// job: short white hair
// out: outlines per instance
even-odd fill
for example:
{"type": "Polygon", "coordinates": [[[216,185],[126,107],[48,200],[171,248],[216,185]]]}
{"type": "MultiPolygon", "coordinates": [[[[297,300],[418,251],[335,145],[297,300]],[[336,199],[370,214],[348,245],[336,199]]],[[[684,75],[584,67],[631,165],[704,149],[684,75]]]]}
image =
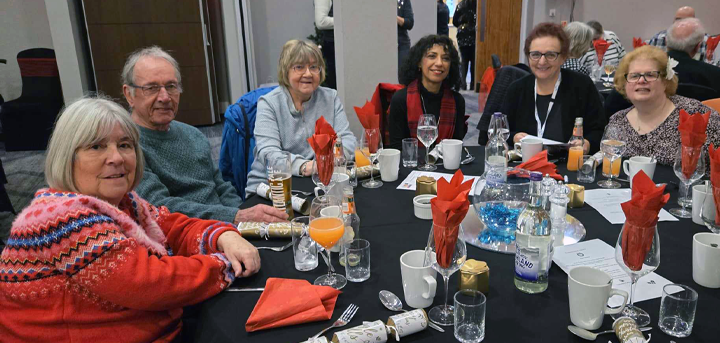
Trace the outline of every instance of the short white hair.
{"type": "Polygon", "coordinates": [[[666,38],[667,46],[669,49],[691,53],[699,43],[703,41],[706,31],[699,19],[695,18],[685,18],[674,22],[667,30],[666,38]],[[694,30],[684,37],[677,37],[675,30],[681,26],[689,26],[694,30]]]}
{"type": "Polygon", "coordinates": [[[48,185],[52,188],[63,191],[78,192],[74,178],[73,167],[78,149],[90,146],[105,139],[118,124],[133,142],[136,158],[135,179],[131,189],[135,188],[143,177],[144,162],[139,140],[139,132],[129,113],[121,106],[108,98],[101,95],[96,97],[83,97],[69,104],[58,117],[51,137],[48,146],[45,164],[45,175],[48,185]]]}
{"type": "Polygon", "coordinates": [[[592,42],[594,31],[590,26],[582,22],[575,21],[570,23],[563,28],[570,40],[569,56],[576,58],[583,56],[590,48],[592,46],[592,42]]]}
{"type": "MultiPolygon", "coordinates": [[[[145,47],[146,48],[139,49],[130,54],[123,68],[121,76],[123,85],[135,85],[134,80],[134,70],[135,66],[140,59],[144,57],[153,57],[162,58],[168,61],[174,68],[178,84],[181,84],[181,76],[178,62],[165,50],[156,45],[145,47]]],[[[131,94],[134,96],[135,87],[130,87],[131,94]]]]}

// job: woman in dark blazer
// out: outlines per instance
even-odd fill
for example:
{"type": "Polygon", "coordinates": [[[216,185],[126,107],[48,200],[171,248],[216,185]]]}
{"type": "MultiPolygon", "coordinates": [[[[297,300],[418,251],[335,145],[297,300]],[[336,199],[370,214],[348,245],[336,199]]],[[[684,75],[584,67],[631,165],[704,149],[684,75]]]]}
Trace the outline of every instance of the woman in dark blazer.
{"type": "Polygon", "coordinates": [[[569,39],[559,24],[543,23],[534,28],[526,40],[524,51],[528,59],[532,74],[516,81],[509,88],[505,96],[503,113],[507,115],[510,131],[510,144],[518,142],[527,135],[532,135],[562,142],[566,142],[572,137],[575,118],[582,117],[585,142],[584,147],[585,153],[599,150],[599,146],[606,123],[600,95],[589,77],[580,73],[560,68],[568,56],[569,39]]]}

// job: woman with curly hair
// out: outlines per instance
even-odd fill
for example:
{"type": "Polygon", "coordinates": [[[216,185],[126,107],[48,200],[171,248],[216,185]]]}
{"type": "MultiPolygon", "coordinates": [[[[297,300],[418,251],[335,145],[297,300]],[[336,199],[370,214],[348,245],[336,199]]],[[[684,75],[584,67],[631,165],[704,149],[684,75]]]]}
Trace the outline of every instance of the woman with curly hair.
{"type": "Polygon", "coordinates": [[[398,149],[402,148],[402,139],[411,137],[416,138],[416,131],[419,118],[425,113],[434,114],[438,123],[438,136],[436,143],[444,139],[453,138],[462,140],[466,134],[465,115],[465,99],[456,91],[461,87],[460,64],[459,55],[451,39],[446,36],[428,35],[419,40],[410,50],[408,57],[400,71],[400,82],[408,87],[395,92],[390,103],[389,125],[390,147],[398,149]]]}

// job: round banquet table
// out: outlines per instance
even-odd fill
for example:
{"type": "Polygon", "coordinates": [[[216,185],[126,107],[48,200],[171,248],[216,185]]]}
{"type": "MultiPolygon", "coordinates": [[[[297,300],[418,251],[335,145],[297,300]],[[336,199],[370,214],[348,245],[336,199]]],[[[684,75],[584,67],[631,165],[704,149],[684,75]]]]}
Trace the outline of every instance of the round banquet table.
{"type": "MultiPolygon", "coordinates": [[[[427,242],[431,221],[417,219],[413,213],[413,191],[395,190],[412,169],[401,167],[397,182],[386,182],[380,189],[368,189],[358,186],[355,190],[355,199],[361,222],[360,236],[371,242],[371,278],[363,283],[348,283],[339,297],[331,320],[246,333],[245,324],[260,296],[260,292],[223,292],[200,304],[186,309],[185,336],[196,342],[301,342],[328,326],[351,304],[359,305],[359,310],[351,322],[345,328],[361,325],[363,321],[387,320],[390,315],[396,314],[384,308],[378,299],[379,290],[390,290],[404,301],[399,260],[401,253],[415,249],[424,249],[427,242]]],[[[585,342],[569,332],[566,327],[570,325],[567,282],[567,275],[554,263],[549,274],[549,288],[541,294],[531,295],[520,292],[513,284],[514,256],[482,250],[467,243],[468,258],[486,261],[490,269],[490,286],[486,310],[486,332],[484,342],[585,342]]],[[[655,272],[675,283],[688,285],[698,292],[699,298],[693,330],[690,337],[681,339],[668,336],[657,328],[660,298],[636,303],[651,314],[651,326],[652,342],[718,342],[720,334],[715,316],[720,308],[720,289],[709,289],[696,284],[692,277],[692,236],[699,232],[710,232],[704,226],[696,225],[689,218],[674,222],[658,222],[661,245],[661,263],[655,272]]],[[[303,279],[312,282],[317,276],[327,272],[327,267],[322,261],[314,271],[300,272],[294,269],[292,248],[282,252],[261,250],[262,268],[258,273],[248,278],[235,280],[234,287],[263,287],[268,277],[303,279]]],[[[588,231],[585,240],[600,239],[614,247],[622,225],[612,225],[588,204],[580,208],[568,209],[568,213],[582,222],[588,231]]],[[[402,342],[456,342],[451,325],[442,333],[430,329],[402,338],[402,342]]],[[[461,168],[466,175],[482,175],[484,147],[468,147],[476,158],[474,162],[461,168]]],[[[658,165],[654,177],[655,182],[678,182],[671,167],[658,165]]],[[[313,186],[311,179],[293,177],[293,189],[311,191],[313,186]]],[[[438,276],[438,288],[433,306],[444,303],[443,277],[438,276]]],[[[677,206],[677,187],[670,183],[667,188],[672,197],[665,209],[677,206]]],[[[451,275],[449,303],[458,288],[459,272],[451,275]]],[[[281,246],[288,242],[281,240],[253,240],[254,245],[281,246]]],[[[564,163],[557,163],[560,175],[567,174],[571,183],[575,183],[575,172],[568,173],[564,163]]],[[[255,196],[244,202],[243,207],[270,202],[255,196]]],[[[598,337],[600,342],[619,340],[612,333],[598,337]]],[[[601,330],[611,329],[612,319],[606,315],[601,330]]],[[[332,260],[337,271],[344,272],[335,255],[332,260]]],[[[586,189],[598,188],[595,184],[585,184],[586,189]]],[[[335,329],[326,333],[325,337],[331,337],[335,329]]],[[[437,172],[452,173],[439,167],[437,172]]]]}

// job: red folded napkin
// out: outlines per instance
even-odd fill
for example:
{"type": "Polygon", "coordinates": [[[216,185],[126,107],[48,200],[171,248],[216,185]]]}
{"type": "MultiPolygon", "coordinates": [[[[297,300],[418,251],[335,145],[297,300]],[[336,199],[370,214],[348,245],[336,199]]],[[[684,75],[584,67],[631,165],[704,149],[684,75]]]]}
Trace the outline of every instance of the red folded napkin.
{"type": "Polygon", "coordinates": [[[464,175],[459,169],[453,176],[449,183],[444,178],[440,178],[437,183],[437,197],[431,199],[431,208],[433,216],[433,231],[436,250],[436,258],[439,266],[443,268],[449,268],[455,248],[459,232],[459,225],[465,217],[469,208],[468,194],[471,189],[473,181],[469,180],[463,183],[464,175]]]}
{"type": "Polygon", "coordinates": [[[337,137],[336,133],[330,124],[322,116],[316,121],[315,130],[315,134],[308,139],[308,141],[315,153],[318,172],[320,180],[323,184],[328,185],[332,177],[334,164],[334,159],[333,148],[337,137]],[[321,156],[331,156],[327,158],[321,156]]]}
{"type": "Polygon", "coordinates": [[[647,45],[642,39],[643,38],[638,37],[634,37],[633,40],[633,47],[636,49],[642,46],[647,45]]]}
{"type": "Polygon", "coordinates": [[[508,172],[508,176],[509,175],[517,174],[519,169],[524,169],[524,170],[541,172],[544,175],[548,174],[551,177],[557,180],[563,180],[563,177],[557,173],[556,164],[548,162],[547,154],[547,150],[543,150],[535,155],[529,160],[520,164],[515,169],[517,170],[508,172]]]}
{"type": "Polygon", "coordinates": [[[709,37],[706,44],[706,60],[708,61],[712,61],[714,56],[714,52],[720,42],[720,35],[716,35],[716,36],[709,37]]]}
{"type": "Polygon", "coordinates": [[[715,223],[720,225],[720,149],[714,147],[714,143],[713,145],[712,142],[709,148],[710,162],[710,168],[711,172],[710,177],[713,189],[713,197],[715,202],[716,212],[715,223]]]}
{"type": "Polygon", "coordinates": [[[603,56],[609,47],[610,43],[603,39],[598,39],[593,41],[593,45],[596,51],[598,61],[598,65],[602,65],[603,56]]]}
{"type": "Polygon", "coordinates": [[[681,109],[678,129],[681,135],[682,161],[682,171],[686,178],[690,179],[696,168],[698,160],[701,154],[701,147],[705,144],[707,136],[706,131],[710,115],[710,111],[704,114],[697,113],[693,115],[688,114],[685,110],[681,109]]]}
{"type": "Polygon", "coordinates": [[[315,286],[304,280],[269,278],[266,283],[265,289],[253,310],[245,326],[247,332],[311,322],[331,319],[337,298],[341,291],[327,286],[315,286]]]}
{"type": "Polygon", "coordinates": [[[375,105],[372,103],[366,100],[366,103],[361,107],[354,106],[355,111],[362,126],[366,129],[374,129],[379,128],[379,118],[380,120],[379,112],[376,112],[375,105]]]}
{"type": "Polygon", "coordinates": [[[622,249],[623,259],[626,265],[632,270],[636,271],[641,269],[645,258],[652,245],[653,235],[654,237],[659,212],[668,201],[670,196],[669,194],[663,194],[665,190],[665,185],[657,187],[653,181],[641,170],[633,177],[632,184],[632,196],[631,200],[621,204],[626,220],[622,235],[622,249]]]}

